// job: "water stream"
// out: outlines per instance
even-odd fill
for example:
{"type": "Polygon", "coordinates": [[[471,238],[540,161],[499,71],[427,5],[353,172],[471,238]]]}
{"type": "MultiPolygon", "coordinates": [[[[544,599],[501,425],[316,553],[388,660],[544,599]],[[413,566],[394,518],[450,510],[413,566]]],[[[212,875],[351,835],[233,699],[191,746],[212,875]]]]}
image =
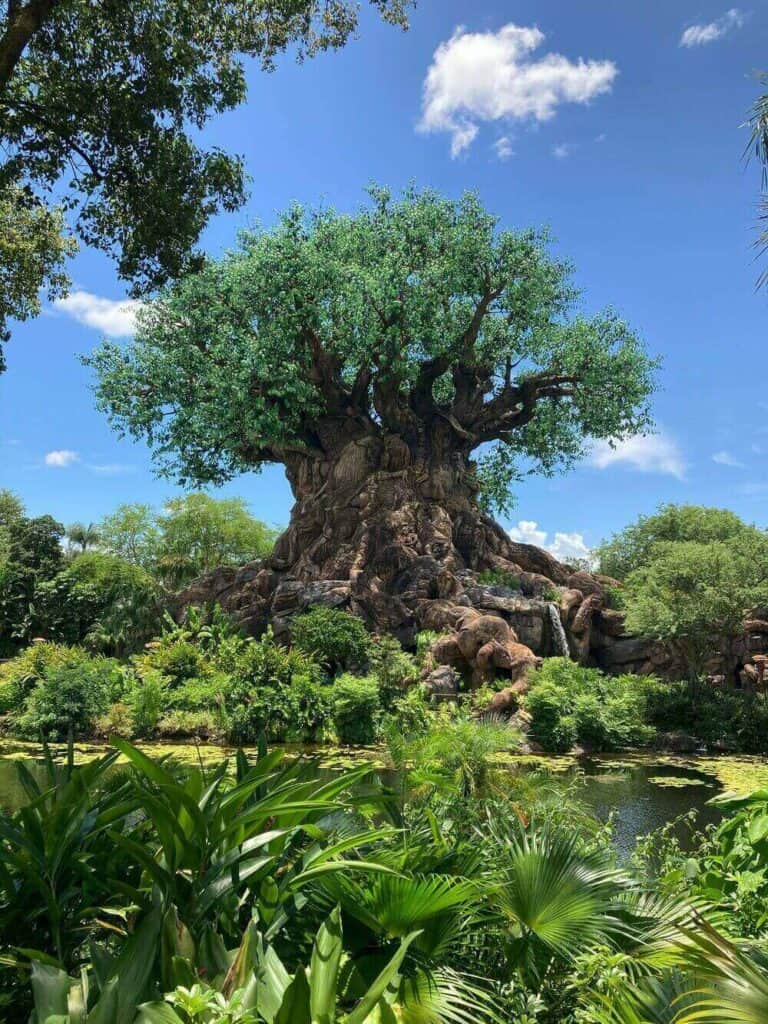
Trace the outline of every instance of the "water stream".
{"type": "Polygon", "coordinates": [[[558,608],[555,604],[551,602],[547,604],[547,609],[552,629],[552,635],[554,650],[555,654],[562,657],[570,657],[567,637],[560,616],[558,608]]]}

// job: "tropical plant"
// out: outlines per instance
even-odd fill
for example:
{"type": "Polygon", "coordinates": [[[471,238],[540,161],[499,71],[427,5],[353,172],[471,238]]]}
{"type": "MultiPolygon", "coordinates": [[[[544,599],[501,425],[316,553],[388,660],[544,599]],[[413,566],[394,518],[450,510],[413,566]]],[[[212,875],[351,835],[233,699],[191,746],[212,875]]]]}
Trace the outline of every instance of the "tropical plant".
{"type": "Polygon", "coordinates": [[[318,605],[294,619],[291,628],[292,643],[300,650],[317,660],[332,672],[350,668],[364,668],[371,654],[372,640],[361,620],[348,612],[322,605],[318,605]]]}

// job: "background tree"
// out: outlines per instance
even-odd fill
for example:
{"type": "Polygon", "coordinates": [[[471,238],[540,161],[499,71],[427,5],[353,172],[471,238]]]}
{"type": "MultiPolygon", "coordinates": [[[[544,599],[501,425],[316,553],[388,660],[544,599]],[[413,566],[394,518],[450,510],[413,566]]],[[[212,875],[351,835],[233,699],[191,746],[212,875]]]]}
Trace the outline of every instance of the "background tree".
{"type": "MultiPolygon", "coordinates": [[[[98,402],[118,429],[150,443],[161,472],[185,482],[218,483],[273,462],[284,464],[297,500],[290,527],[277,544],[269,569],[300,579],[351,580],[360,599],[376,601],[367,613],[381,623],[385,591],[391,612],[402,620],[403,602],[438,597],[441,569],[527,567],[563,576],[553,559],[510,539],[479,512],[476,450],[490,451],[490,477],[498,482],[511,472],[556,472],[575,463],[590,437],[619,439],[647,429],[655,366],[630,328],[611,311],[590,317],[577,313],[569,266],[549,253],[546,236],[534,231],[502,231],[474,194],[455,201],[412,188],[397,201],[384,189],[371,189],[371,203],[354,215],[291,208],[273,229],[245,233],[237,251],[206,265],[165,290],[140,319],[138,335],[126,349],[105,342],[88,361],[98,375],[98,402]],[[397,603],[390,600],[394,578],[401,579],[397,603]]],[[[268,590],[278,582],[274,576],[258,585],[268,590]]]]}
{"type": "Polygon", "coordinates": [[[10,338],[9,320],[23,321],[39,315],[41,307],[41,291],[50,301],[66,293],[68,281],[64,268],[65,260],[77,248],[73,240],[63,235],[63,215],[60,209],[47,207],[28,190],[12,185],[0,186],[0,373],[5,369],[2,344],[10,338]]]}
{"type": "Polygon", "coordinates": [[[627,627],[629,631],[665,642],[678,652],[693,682],[704,674],[708,661],[718,654],[727,654],[729,644],[743,629],[744,620],[752,610],[768,601],[768,538],[758,530],[746,530],[726,540],[695,541],[691,540],[659,541],[654,544],[643,564],[627,576],[625,596],[627,627]]]}
{"type": "MultiPolygon", "coordinates": [[[[135,291],[151,288],[200,261],[193,249],[205,224],[219,209],[234,210],[245,198],[245,172],[239,157],[199,146],[195,137],[212,115],[238,106],[246,96],[246,60],[253,59],[269,70],[278,55],[294,45],[300,58],[343,45],[357,28],[359,5],[349,0],[229,0],[213,4],[205,0],[134,0],[130,4],[80,0],[8,0],[0,21],[0,342],[10,317],[21,319],[36,313],[40,286],[56,294],[66,285],[61,264],[72,243],[63,238],[60,212],[49,207],[48,196],[55,190],[72,216],[77,235],[116,258],[120,276],[131,281],[135,291]]],[[[386,21],[405,26],[410,0],[370,0],[386,21]]]]}
{"type": "Polygon", "coordinates": [[[101,541],[101,536],[99,530],[94,523],[85,524],[81,522],[76,522],[67,527],[66,532],[66,536],[70,546],[82,553],[86,552],[90,548],[97,547],[101,541]]]}
{"type": "Polygon", "coordinates": [[[746,523],[732,511],[695,505],[680,505],[666,504],[651,516],[640,516],[636,522],[628,526],[600,545],[595,551],[601,572],[622,581],[632,572],[647,565],[653,558],[656,545],[662,542],[695,542],[708,543],[714,541],[726,542],[746,536],[765,538],[765,532],[746,523]]]}
{"type": "Polygon", "coordinates": [[[200,575],[222,565],[238,565],[266,555],[273,547],[277,532],[252,516],[245,501],[240,498],[217,499],[203,493],[194,493],[170,500],[158,512],[143,504],[121,506],[99,524],[99,534],[104,545],[114,554],[144,569],[171,588],[181,586],[200,575]]]}

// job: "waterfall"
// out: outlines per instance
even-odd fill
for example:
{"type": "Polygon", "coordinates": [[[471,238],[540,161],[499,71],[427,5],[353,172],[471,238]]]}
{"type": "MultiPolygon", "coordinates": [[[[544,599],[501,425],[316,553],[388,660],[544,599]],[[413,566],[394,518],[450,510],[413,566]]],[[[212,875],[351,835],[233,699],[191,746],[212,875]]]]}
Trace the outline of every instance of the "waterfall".
{"type": "Polygon", "coordinates": [[[556,655],[568,658],[570,654],[567,638],[560,616],[558,609],[555,604],[550,602],[547,606],[548,613],[552,629],[552,637],[556,655]]]}

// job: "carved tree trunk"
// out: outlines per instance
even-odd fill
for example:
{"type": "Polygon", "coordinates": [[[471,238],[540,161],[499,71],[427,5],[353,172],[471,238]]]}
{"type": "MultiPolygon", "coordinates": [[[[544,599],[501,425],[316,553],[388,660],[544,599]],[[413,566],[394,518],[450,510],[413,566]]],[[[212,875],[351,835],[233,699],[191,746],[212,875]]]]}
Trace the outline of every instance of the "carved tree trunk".
{"type": "MultiPolygon", "coordinates": [[[[255,633],[271,623],[279,635],[287,633],[292,614],[316,601],[347,606],[374,630],[393,633],[408,644],[419,630],[452,628],[474,603],[466,592],[477,586],[476,573],[488,568],[518,574],[523,594],[534,597],[556,585],[565,586],[572,572],[541,549],[512,542],[503,529],[479,510],[469,447],[457,448],[454,430],[436,425],[426,434],[406,442],[400,434],[366,435],[349,440],[327,460],[296,453],[286,458],[288,476],[296,499],[289,524],[268,560],[220,579],[215,597],[255,633]]],[[[182,595],[186,605],[205,598],[205,580],[182,595]]]]}

